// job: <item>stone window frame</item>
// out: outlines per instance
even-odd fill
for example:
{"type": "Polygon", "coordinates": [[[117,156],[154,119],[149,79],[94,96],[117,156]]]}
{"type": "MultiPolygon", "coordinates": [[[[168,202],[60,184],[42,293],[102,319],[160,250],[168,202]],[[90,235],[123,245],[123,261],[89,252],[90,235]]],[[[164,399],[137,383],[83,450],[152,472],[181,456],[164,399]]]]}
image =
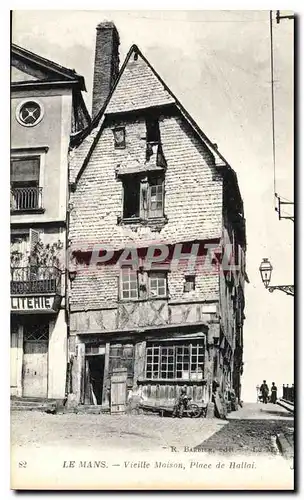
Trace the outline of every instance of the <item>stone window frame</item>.
{"type": "Polygon", "coordinates": [[[44,108],[43,103],[35,98],[27,98],[25,99],[24,99],[17,105],[15,114],[17,122],[21,125],[25,127],[33,127],[37,125],[41,122],[44,117],[45,112],[44,108]],[[28,104],[30,103],[35,103],[40,109],[40,114],[37,120],[33,123],[26,123],[22,120],[21,115],[22,108],[28,104]]]}

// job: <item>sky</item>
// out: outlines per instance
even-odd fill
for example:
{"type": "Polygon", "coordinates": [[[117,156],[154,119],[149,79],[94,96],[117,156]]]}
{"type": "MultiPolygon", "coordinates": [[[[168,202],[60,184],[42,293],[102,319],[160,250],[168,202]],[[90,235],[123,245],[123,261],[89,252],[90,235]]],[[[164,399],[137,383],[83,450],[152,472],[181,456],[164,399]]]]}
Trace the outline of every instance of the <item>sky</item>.
{"type": "MultiPolygon", "coordinates": [[[[264,380],[276,382],[280,392],[282,383],[294,383],[293,369],[293,311],[294,299],[279,291],[270,294],[262,285],[259,268],[262,258],[268,257],[273,265],[272,285],[293,284],[293,252],[294,224],[289,220],[279,220],[274,208],[274,177],[272,140],[269,10],[197,11],[111,11],[81,10],[25,11],[13,11],[12,34],[13,42],[69,68],[74,69],[85,77],[87,92],[84,97],[90,112],[91,107],[96,25],[103,20],[114,21],[120,35],[120,59],[122,63],[131,45],[135,43],[209,138],[218,145],[218,149],[236,172],[244,204],[247,233],[247,272],[250,283],[246,285],[245,295],[244,352],[243,400],[256,400],[256,386],[264,380]]],[[[274,62],[276,169],[275,188],[280,196],[293,201],[293,20],[283,20],[278,24],[273,22],[274,62]]]]}

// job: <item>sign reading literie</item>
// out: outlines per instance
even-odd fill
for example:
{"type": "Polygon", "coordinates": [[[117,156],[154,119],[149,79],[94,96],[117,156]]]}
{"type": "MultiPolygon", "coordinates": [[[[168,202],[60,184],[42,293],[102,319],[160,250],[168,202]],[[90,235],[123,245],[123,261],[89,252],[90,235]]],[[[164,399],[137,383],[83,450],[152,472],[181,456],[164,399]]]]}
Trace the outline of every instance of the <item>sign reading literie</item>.
{"type": "Polygon", "coordinates": [[[11,297],[11,309],[14,310],[28,311],[33,310],[33,311],[38,310],[48,310],[52,309],[54,297],[44,296],[37,296],[33,297],[11,297]]]}

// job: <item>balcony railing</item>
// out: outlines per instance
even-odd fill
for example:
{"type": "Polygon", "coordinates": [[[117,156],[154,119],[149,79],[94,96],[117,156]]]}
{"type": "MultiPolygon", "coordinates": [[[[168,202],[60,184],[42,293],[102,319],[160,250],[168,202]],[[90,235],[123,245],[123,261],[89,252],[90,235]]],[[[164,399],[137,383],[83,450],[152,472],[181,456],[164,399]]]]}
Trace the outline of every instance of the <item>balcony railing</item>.
{"type": "Polygon", "coordinates": [[[11,267],[11,295],[26,295],[31,294],[56,293],[60,293],[61,281],[61,270],[55,267],[37,266],[31,266],[27,267],[11,267]]]}
{"type": "Polygon", "coordinates": [[[42,187],[21,187],[19,188],[11,188],[11,211],[28,211],[40,209],[42,208],[42,187]]]}

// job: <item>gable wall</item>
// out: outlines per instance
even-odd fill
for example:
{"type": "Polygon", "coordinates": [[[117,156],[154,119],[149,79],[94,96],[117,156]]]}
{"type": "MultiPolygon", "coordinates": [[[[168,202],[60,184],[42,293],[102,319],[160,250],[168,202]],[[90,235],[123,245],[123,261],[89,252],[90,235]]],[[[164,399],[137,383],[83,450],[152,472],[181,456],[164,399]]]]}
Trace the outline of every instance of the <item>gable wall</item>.
{"type": "MultiPolygon", "coordinates": [[[[75,192],[71,194],[70,234],[71,250],[91,247],[95,244],[108,244],[118,249],[127,246],[147,246],[152,242],[164,242],[171,243],[220,238],[222,229],[222,180],[216,174],[210,153],[192,133],[182,118],[175,116],[163,116],[159,123],[163,150],[167,163],[165,182],[165,214],[168,218],[168,222],[159,233],[147,227],[141,226],[122,226],[117,224],[117,218],[122,215],[122,182],[114,176],[117,165],[133,166],[137,163],[143,165],[145,161],[145,118],[130,122],[118,122],[117,124],[126,126],[126,149],[120,150],[115,149],[112,128],[107,126],[103,131],[89,162],[81,176],[75,192]]],[[[105,307],[117,303],[119,270],[112,266],[104,266],[99,269],[87,267],[81,269],[72,285],[71,296],[71,304],[73,308],[105,307]]],[[[199,300],[215,300],[218,296],[218,276],[216,272],[209,275],[202,273],[197,277],[197,292],[199,300]]],[[[183,268],[170,273],[168,278],[170,295],[173,299],[183,298],[183,268]]]]}

